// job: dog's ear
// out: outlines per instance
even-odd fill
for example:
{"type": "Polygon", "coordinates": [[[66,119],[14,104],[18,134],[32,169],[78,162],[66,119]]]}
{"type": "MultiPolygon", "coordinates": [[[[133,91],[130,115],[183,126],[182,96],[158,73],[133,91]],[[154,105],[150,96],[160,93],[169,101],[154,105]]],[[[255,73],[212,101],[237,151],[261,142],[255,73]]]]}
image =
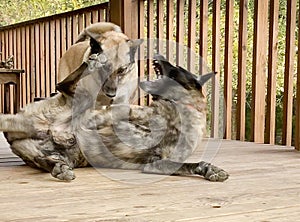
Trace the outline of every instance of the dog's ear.
{"type": "Polygon", "coordinates": [[[91,37],[90,38],[90,44],[91,50],[91,54],[99,54],[103,52],[102,48],[100,44],[95,38],[91,37]]]}
{"type": "Polygon", "coordinates": [[[72,96],[75,92],[76,86],[79,80],[85,76],[86,76],[85,70],[87,70],[88,64],[85,62],[83,62],[77,69],[68,76],[61,82],[56,85],[56,90],[64,94],[72,96]]]}
{"type": "Polygon", "coordinates": [[[145,40],[141,39],[138,39],[134,40],[130,40],[130,62],[133,63],[134,63],[135,54],[138,48],[143,42],[145,40]]]}
{"type": "Polygon", "coordinates": [[[201,87],[210,79],[215,75],[218,73],[216,72],[212,72],[201,76],[200,77],[198,81],[198,82],[201,86],[201,87]]]}

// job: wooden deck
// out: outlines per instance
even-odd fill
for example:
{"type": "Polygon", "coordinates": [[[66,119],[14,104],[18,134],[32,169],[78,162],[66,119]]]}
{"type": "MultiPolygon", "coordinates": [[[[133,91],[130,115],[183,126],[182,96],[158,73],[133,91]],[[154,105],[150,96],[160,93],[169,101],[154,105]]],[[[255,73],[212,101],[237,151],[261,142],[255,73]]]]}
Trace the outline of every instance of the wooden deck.
{"type": "MultiPolygon", "coordinates": [[[[0,221],[139,221],[218,221],[222,222],[251,221],[269,222],[300,221],[300,153],[291,148],[232,141],[221,141],[219,150],[212,162],[230,172],[230,179],[223,183],[213,183],[197,177],[185,177],[165,176],[142,174],[136,171],[132,171],[104,169],[98,170],[93,168],[75,169],[77,178],[69,183],[61,182],[51,177],[48,173],[44,173],[26,166],[9,152],[8,146],[2,138],[0,144],[0,221]]],[[[199,150],[193,158],[195,160],[201,157],[199,150]]],[[[206,157],[214,154],[206,152],[206,157]]]]}

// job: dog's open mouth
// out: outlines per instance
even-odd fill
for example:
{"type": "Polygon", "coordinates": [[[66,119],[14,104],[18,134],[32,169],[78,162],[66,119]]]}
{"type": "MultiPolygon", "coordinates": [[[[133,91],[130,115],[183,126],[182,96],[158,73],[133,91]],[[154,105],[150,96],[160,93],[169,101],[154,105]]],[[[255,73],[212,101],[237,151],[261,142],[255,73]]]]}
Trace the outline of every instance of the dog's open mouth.
{"type": "Polygon", "coordinates": [[[159,79],[163,77],[163,74],[161,65],[158,60],[154,59],[153,58],[153,62],[152,65],[154,70],[157,77],[157,79],[159,79]]]}

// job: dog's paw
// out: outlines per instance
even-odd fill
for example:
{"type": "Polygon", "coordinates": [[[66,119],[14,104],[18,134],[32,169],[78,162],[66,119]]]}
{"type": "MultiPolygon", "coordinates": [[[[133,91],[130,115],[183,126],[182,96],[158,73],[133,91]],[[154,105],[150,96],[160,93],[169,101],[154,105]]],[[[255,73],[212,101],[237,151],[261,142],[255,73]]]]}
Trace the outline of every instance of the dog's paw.
{"type": "Polygon", "coordinates": [[[65,164],[61,163],[56,163],[53,169],[52,170],[51,174],[52,176],[61,180],[68,181],[74,180],[75,179],[75,175],[71,168],[65,164]]]}
{"type": "Polygon", "coordinates": [[[199,163],[198,162],[198,167],[196,168],[195,173],[201,175],[206,179],[213,182],[222,182],[228,179],[229,175],[226,171],[209,163],[203,161],[199,163]]]}
{"type": "Polygon", "coordinates": [[[229,178],[229,174],[227,172],[220,168],[213,165],[209,165],[207,168],[207,171],[205,175],[204,174],[204,178],[210,181],[217,182],[222,182],[229,178]]]}

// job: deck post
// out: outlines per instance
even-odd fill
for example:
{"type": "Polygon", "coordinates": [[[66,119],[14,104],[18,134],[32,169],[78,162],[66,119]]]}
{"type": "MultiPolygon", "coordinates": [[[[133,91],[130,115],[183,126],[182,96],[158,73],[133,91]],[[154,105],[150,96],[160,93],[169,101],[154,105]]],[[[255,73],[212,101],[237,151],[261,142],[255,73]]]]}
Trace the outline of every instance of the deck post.
{"type": "Polygon", "coordinates": [[[283,118],[282,141],[283,145],[291,146],[292,142],[292,127],[293,105],[293,86],[294,68],[295,44],[295,36],[296,22],[297,0],[287,0],[287,10],[286,33],[286,39],[285,60],[284,83],[283,109],[283,118]]]}
{"type": "MultiPolygon", "coordinates": [[[[296,120],[295,125],[296,123],[295,136],[295,147],[299,152],[300,150],[300,53],[298,53],[297,62],[297,83],[296,88],[297,86],[296,93],[296,120]]],[[[300,33],[298,30],[298,49],[300,46],[300,33]]],[[[299,10],[298,19],[300,19],[300,12],[299,10]]],[[[298,23],[298,28],[300,28],[300,23],[298,23]]]]}
{"type": "Polygon", "coordinates": [[[268,0],[255,0],[255,16],[254,31],[253,54],[252,81],[252,97],[251,128],[251,140],[260,143],[264,143],[264,137],[265,115],[265,95],[266,83],[265,85],[266,78],[266,74],[267,52],[267,44],[266,44],[268,25],[268,0]]]}
{"type": "Polygon", "coordinates": [[[112,22],[120,26],[125,34],[130,38],[133,39],[137,39],[138,37],[138,7],[139,1],[137,0],[110,0],[110,22],[112,22]]]}

